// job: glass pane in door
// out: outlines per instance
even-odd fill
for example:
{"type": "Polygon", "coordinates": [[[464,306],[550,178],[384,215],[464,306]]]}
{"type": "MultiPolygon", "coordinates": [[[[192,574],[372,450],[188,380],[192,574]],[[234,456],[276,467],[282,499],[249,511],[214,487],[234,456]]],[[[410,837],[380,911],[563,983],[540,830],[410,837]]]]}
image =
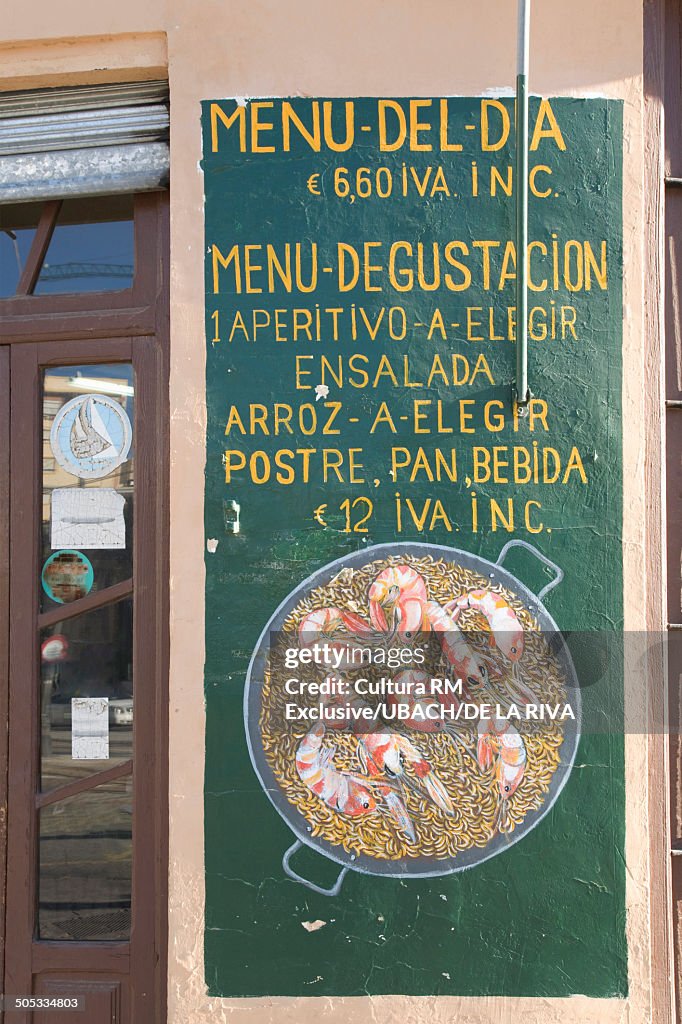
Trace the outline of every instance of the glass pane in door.
{"type": "Polygon", "coordinates": [[[132,758],[133,752],[133,616],[132,599],[125,599],[91,612],[60,622],[41,631],[41,741],[40,746],[41,790],[45,792],[132,758]],[[98,710],[102,716],[96,721],[98,710]]]}
{"type": "MultiPolygon", "coordinates": [[[[42,484],[40,588],[41,613],[51,613],[51,622],[40,631],[40,790],[52,793],[133,757],[133,597],[115,600],[91,611],[69,617],[72,603],[131,578],[133,569],[135,387],[132,365],[113,363],[66,365],[44,368],[42,378],[42,484]]],[[[81,941],[129,937],[132,833],[131,775],[52,803],[40,810],[39,934],[41,938],[81,941]]]]}
{"type": "Polygon", "coordinates": [[[134,489],[134,378],[131,364],[83,365],[51,367],[43,371],[43,474],[41,588],[41,611],[50,609],[132,577],[134,489]]]}
{"type": "Polygon", "coordinates": [[[39,938],[83,941],[128,939],[130,930],[132,859],[132,777],[128,776],[42,808],[40,812],[39,837],[39,938]]]}

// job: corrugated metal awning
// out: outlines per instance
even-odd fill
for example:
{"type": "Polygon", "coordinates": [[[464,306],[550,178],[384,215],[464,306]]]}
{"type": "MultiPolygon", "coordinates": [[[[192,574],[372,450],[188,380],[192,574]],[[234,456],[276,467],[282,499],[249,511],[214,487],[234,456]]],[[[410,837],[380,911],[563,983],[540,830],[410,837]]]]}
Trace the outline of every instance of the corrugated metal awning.
{"type": "Polygon", "coordinates": [[[0,203],[74,196],[143,191],[167,187],[169,175],[169,132],[168,87],[166,82],[144,82],[38,90],[0,94],[0,203]]]}

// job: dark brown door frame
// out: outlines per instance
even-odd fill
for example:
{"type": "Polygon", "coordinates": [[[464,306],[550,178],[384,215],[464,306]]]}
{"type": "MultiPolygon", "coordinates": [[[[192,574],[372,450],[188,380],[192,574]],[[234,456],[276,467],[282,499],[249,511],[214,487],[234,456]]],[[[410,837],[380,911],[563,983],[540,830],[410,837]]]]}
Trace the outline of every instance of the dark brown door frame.
{"type": "MultiPolygon", "coordinates": [[[[8,744],[9,653],[9,558],[5,557],[0,564],[0,807],[2,811],[0,818],[0,978],[4,978],[5,946],[6,929],[5,924],[6,863],[7,846],[8,744]]],[[[10,433],[10,415],[9,402],[0,400],[0,548],[9,554],[9,517],[10,495],[9,477],[10,433]]],[[[10,351],[8,347],[0,346],[0,396],[9,394],[10,351]]]]}
{"type": "MultiPolygon", "coordinates": [[[[134,1024],[165,1024],[166,1014],[167,953],[168,789],[168,493],[168,206],[166,194],[137,196],[135,207],[135,281],[132,289],[120,293],[40,297],[27,295],[0,302],[0,386],[5,396],[11,366],[13,385],[11,411],[0,402],[0,540],[11,559],[0,560],[0,802],[10,783],[15,798],[18,789],[25,799],[13,801],[13,814],[9,822],[9,863],[15,863],[23,848],[34,851],[27,889],[22,891],[6,873],[7,820],[0,814],[0,895],[4,896],[0,924],[11,945],[0,942],[0,968],[6,968],[5,993],[30,993],[33,975],[48,971],[65,972],[72,968],[95,979],[106,978],[106,972],[129,973],[133,998],[130,1017],[134,1024]],[[136,488],[134,589],[134,648],[136,691],[141,697],[145,680],[155,698],[135,700],[135,734],[152,740],[144,753],[137,748],[133,771],[134,807],[149,809],[134,820],[133,906],[154,900],[153,914],[135,920],[130,943],[80,943],[30,942],[35,920],[33,876],[35,872],[34,811],[37,789],[37,631],[50,616],[38,617],[36,591],[38,575],[37,518],[39,506],[40,431],[35,431],[41,367],[62,363],[132,361],[136,374],[136,488]],[[7,778],[10,747],[24,730],[34,735],[29,773],[7,778]],[[30,702],[12,697],[7,732],[10,664],[26,681],[30,702]],[[13,479],[31,499],[28,505],[14,504],[9,522],[10,488],[13,479]],[[22,605],[28,612],[9,620],[9,594],[13,607],[22,605]],[[31,955],[17,955],[19,945],[31,955]]],[[[108,590],[110,601],[131,588],[124,584],[108,590]]],[[[103,600],[94,594],[83,601],[94,607],[103,600]]],[[[47,210],[41,245],[50,233],[47,210]]],[[[29,1016],[14,1014],[17,1024],[28,1024],[29,1016]]]]}
{"type": "MultiPolygon", "coordinates": [[[[643,426],[645,441],[646,534],[647,630],[653,638],[665,633],[667,621],[674,621],[666,607],[666,561],[665,474],[665,415],[666,305],[664,301],[666,274],[666,176],[670,174],[668,155],[673,138],[671,128],[677,133],[678,157],[682,160],[679,123],[681,110],[679,52],[681,20],[678,0],[644,0],[644,166],[643,170],[644,226],[644,353],[648,384],[644,391],[645,415],[643,426]],[[676,68],[675,83],[669,69],[676,68]]],[[[682,745],[678,735],[668,735],[655,725],[674,718],[672,700],[679,699],[672,665],[664,645],[651,645],[647,686],[650,720],[655,724],[648,739],[649,899],[651,938],[652,1021],[664,1024],[680,1019],[680,972],[678,911],[680,892],[675,899],[673,889],[682,859],[671,852],[681,824],[674,810],[680,799],[682,745]]]]}

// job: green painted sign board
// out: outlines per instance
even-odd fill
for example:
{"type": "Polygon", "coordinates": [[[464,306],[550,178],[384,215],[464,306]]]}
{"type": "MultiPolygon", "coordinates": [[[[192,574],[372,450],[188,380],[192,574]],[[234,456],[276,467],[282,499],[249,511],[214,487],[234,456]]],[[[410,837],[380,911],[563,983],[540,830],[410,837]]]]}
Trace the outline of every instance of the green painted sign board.
{"type": "MultiPolygon", "coordinates": [[[[584,730],[575,766],[549,812],[518,842],[467,870],[430,877],[389,877],[350,869],[336,895],[324,895],[286,874],[281,859],[296,837],[269,799],[249,757],[243,693],[252,652],[273,613],[292,591],[329,562],[376,545],[435,544],[495,563],[508,540],[523,540],[564,573],[541,603],[561,630],[596,634],[622,627],[621,325],[622,106],[614,100],[565,98],[530,102],[530,386],[536,398],[529,417],[514,418],[511,401],[515,367],[515,296],[513,99],[301,99],[204,102],[202,111],[205,218],[207,453],[205,484],[206,569],[205,972],[210,996],[356,996],[388,993],[421,995],[624,996],[628,990],[625,920],[623,737],[612,730],[584,730]]],[[[520,545],[508,553],[508,568],[536,595],[553,580],[551,567],[520,545]]],[[[296,853],[295,871],[322,889],[333,888],[340,866],[304,844],[296,853]]],[[[599,688],[589,688],[592,662],[574,652],[586,721],[599,688]]],[[[622,677],[614,661],[609,683],[618,696],[622,677]]]]}

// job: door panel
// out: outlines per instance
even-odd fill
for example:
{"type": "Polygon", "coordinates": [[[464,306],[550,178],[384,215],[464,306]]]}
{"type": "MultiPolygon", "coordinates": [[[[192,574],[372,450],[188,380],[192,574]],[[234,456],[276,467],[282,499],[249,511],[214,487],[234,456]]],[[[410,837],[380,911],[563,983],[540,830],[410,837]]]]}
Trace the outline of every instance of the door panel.
{"type": "Polygon", "coordinates": [[[34,1013],[34,1024],[71,1024],[75,1021],[82,1020],[84,1024],[125,1024],[129,1011],[127,1005],[126,990],[117,982],[107,978],[92,975],[86,980],[78,981],[55,974],[40,976],[35,993],[58,999],[78,996],[88,1008],[83,1011],[66,1011],[52,1010],[34,1013]]]}

